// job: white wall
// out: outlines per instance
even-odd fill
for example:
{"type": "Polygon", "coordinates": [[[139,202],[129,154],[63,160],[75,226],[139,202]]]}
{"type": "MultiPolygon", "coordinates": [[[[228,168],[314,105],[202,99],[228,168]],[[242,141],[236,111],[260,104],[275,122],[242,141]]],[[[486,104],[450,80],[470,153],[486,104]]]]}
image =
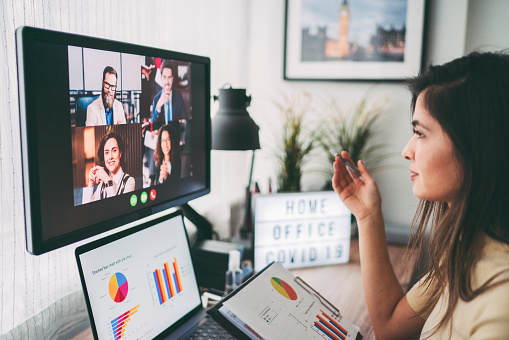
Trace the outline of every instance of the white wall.
{"type": "Polygon", "coordinates": [[[468,24],[466,28],[465,53],[469,53],[473,51],[496,51],[509,48],[509,20],[507,20],[509,13],[509,1],[505,0],[470,0],[468,8],[468,24]]]}
{"type": "Polygon", "coordinates": [[[439,0],[429,0],[431,3],[429,14],[430,24],[428,28],[428,45],[426,49],[425,57],[428,64],[438,64],[446,62],[458,57],[464,54],[464,48],[467,23],[467,16],[468,0],[451,0],[447,1],[439,0]]]}

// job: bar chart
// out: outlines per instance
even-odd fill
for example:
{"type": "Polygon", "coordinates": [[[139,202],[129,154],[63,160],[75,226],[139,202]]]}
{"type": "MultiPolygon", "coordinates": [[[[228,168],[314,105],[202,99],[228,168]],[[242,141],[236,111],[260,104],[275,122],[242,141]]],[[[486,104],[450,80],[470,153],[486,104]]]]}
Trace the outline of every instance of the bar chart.
{"type": "Polygon", "coordinates": [[[334,319],[326,313],[321,310],[322,315],[318,314],[316,315],[317,319],[314,323],[314,325],[318,331],[318,332],[323,334],[329,338],[335,340],[345,340],[349,332],[343,327],[334,319]]]}
{"type": "Polygon", "coordinates": [[[121,339],[125,334],[126,326],[129,321],[131,321],[131,317],[136,313],[138,312],[139,304],[131,309],[112,320],[111,321],[111,328],[113,332],[113,338],[116,340],[121,339]]]}
{"type": "Polygon", "coordinates": [[[180,273],[178,267],[176,258],[174,258],[171,268],[168,262],[164,263],[162,269],[155,269],[152,273],[155,286],[159,303],[161,305],[168,301],[172,298],[183,291],[180,273]]]}

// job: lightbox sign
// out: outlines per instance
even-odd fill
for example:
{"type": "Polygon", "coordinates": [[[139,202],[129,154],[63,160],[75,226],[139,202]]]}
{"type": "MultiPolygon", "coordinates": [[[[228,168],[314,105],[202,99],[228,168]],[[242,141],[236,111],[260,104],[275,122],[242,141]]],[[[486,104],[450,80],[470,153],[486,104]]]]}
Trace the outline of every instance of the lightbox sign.
{"type": "Polygon", "coordinates": [[[343,263],[349,261],[351,213],[334,191],[323,191],[321,192],[297,193],[258,195],[253,196],[254,226],[254,266],[256,271],[260,270],[273,261],[279,261],[287,268],[294,268],[343,263]]]}

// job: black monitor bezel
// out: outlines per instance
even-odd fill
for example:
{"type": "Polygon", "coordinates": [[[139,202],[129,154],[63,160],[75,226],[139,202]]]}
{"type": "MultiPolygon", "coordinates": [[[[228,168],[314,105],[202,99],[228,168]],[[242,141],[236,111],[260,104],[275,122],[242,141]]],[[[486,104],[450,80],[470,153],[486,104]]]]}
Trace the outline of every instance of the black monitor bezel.
{"type": "Polygon", "coordinates": [[[39,255],[122,226],[153,214],[188,202],[193,199],[209,194],[211,189],[210,176],[211,126],[210,111],[210,59],[206,57],[152,47],[88,36],[61,32],[24,26],[16,29],[16,45],[18,73],[20,127],[24,213],[26,233],[26,247],[28,252],[35,255],[39,255]],[[30,52],[31,47],[34,42],[45,42],[71,45],[117,52],[149,56],[156,56],[167,59],[187,61],[203,64],[205,68],[205,80],[203,85],[209,98],[204,102],[205,114],[205,163],[206,167],[204,188],[193,191],[181,196],[147,207],[141,207],[130,213],[122,215],[49,239],[43,239],[42,213],[40,203],[42,199],[39,181],[39,167],[37,142],[37,128],[25,118],[32,108],[25,95],[28,85],[25,81],[25,73],[33,71],[33,67],[24,55],[30,52]]]}

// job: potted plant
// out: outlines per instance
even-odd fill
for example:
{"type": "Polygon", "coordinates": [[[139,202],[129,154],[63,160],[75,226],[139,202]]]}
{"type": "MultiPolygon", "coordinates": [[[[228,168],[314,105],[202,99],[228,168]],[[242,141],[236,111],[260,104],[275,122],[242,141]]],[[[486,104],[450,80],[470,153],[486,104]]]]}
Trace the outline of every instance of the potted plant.
{"type": "Polygon", "coordinates": [[[318,140],[316,132],[306,119],[306,114],[309,110],[309,105],[312,97],[307,93],[302,93],[289,97],[285,97],[284,104],[275,104],[279,107],[283,120],[282,144],[281,142],[275,153],[279,164],[277,175],[278,187],[279,192],[301,192],[301,181],[304,165],[311,152],[315,147],[318,140]]]}
{"type": "Polygon", "coordinates": [[[335,156],[330,152],[338,153],[343,150],[348,151],[355,165],[361,158],[369,171],[375,171],[381,169],[384,161],[394,155],[383,151],[388,147],[387,143],[375,143],[374,138],[377,134],[381,116],[380,114],[386,106],[387,100],[381,97],[369,100],[366,94],[354,107],[349,114],[344,114],[334,100],[330,104],[329,111],[331,111],[327,116],[325,121],[321,125],[320,136],[317,142],[327,155],[327,166],[324,168],[327,181],[323,189],[332,190],[332,180],[333,170],[331,165],[334,161],[335,156]]]}

